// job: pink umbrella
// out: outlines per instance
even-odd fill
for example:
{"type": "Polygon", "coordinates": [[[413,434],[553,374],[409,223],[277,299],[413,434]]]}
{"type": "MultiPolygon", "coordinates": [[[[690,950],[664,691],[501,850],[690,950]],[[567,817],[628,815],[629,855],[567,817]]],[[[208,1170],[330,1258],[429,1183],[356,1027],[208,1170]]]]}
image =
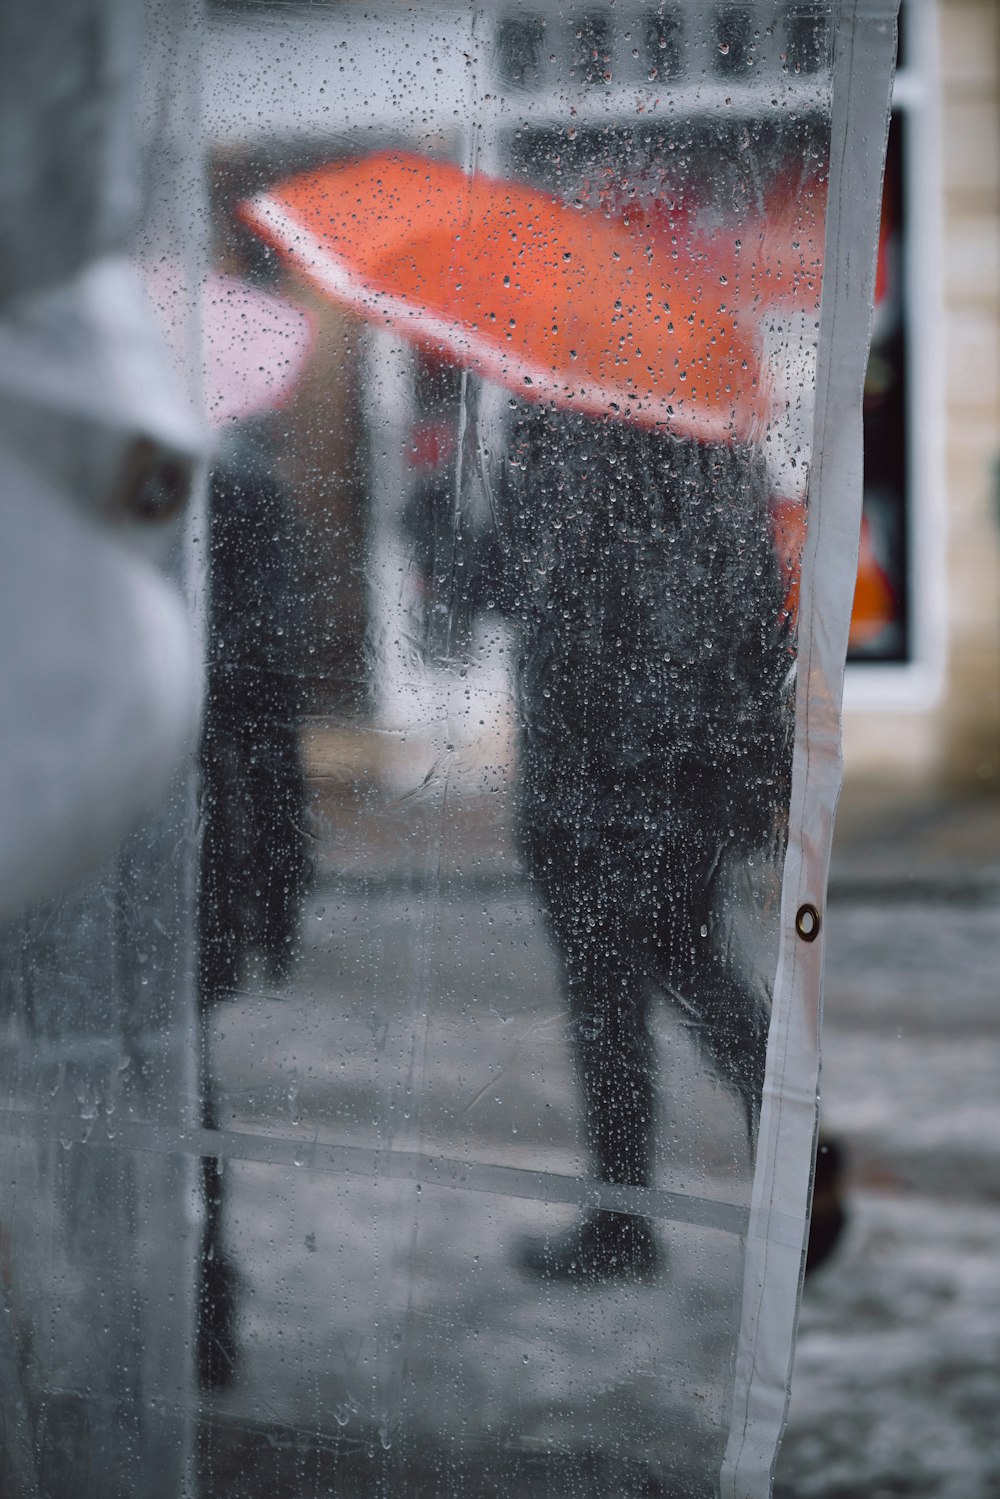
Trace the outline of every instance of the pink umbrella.
{"type": "MultiPolygon", "coordinates": [[[[235,275],[210,270],[202,283],[198,309],[203,403],[209,423],[215,430],[279,406],[292,390],[308,358],[313,342],[313,320],[288,300],[257,289],[235,275]]],[[[185,279],[179,266],[171,261],[143,268],[143,280],[179,362],[184,365],[188,304],[185,279]]]]}
{"type": "Polygon", "coordinates": [[[216,429],[280,405],[294,386],[308,358],[314,337],[310,317],[286,300],[256,289],[232,274],[209,273],[201,292],[204,398],[210,424],[216,429]]]}

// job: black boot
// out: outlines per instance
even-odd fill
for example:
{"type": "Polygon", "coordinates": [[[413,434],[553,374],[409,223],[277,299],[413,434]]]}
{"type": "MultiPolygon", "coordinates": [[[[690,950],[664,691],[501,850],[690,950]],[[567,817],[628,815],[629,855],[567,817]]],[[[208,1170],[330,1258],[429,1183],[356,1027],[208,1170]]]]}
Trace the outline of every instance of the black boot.
{"type": "Polygon", "coordinates": [[[643,1217],[612,1211],[598,1211],[588,1215],[577,1225],[564,1234],[529,1239],[521,1246],[518,1256],[519,1267],[528,1273],[556,1281],[596,1284],[652,1278],[660,1266],[660,1254],[650,1223],[643,1217]]]}
{"type": "Polygon", "coordinates": [[[832,1255],[847,1225],[847,1215],[844,1203],[844,1159],[842,1149],[835,1140],[821,1135],[817,1151],[812,1208],[807,1246],[806,1275],[810,1275],[832,1255]]]}
{"type": "Polygon", "coordinates": [[[235,1380],[239,1355],[238,1327],[240,1295],[244,1288],[243,1279],[223,1248],[223,1181],[217,1157],[203,1157],[201,1163],[205,1210],[205,1218],[198,1272],[197,1303],[197,1370],[200,1389],[207,1392],[225,1389],[235,1380]]]}

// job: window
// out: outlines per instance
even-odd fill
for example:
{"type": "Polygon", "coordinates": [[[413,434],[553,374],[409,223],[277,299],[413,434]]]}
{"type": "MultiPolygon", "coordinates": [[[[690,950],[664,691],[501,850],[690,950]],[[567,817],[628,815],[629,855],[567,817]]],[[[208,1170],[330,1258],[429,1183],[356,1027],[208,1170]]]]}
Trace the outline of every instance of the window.
{"type": "Polygon", "coordinates": [[[938,140],[935,104],[933,6],[904,0],[884,190],[871,355],[865,392],[865,491],[860,563],[845,690],[847,708],[914,709],[931,706],[941,691],[945,642],[943,595],[944,584],[941,357],[938,350],[939,212],[934,191],[938,140]]]}

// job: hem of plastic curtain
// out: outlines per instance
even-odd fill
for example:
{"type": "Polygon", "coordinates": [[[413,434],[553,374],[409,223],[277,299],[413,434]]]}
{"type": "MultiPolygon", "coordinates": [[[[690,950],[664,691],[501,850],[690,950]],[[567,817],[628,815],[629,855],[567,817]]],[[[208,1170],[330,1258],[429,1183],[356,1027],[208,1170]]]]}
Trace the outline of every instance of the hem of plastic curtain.
{"type": "Polygon", "coordinates": [[[720,1499],[767,1499],[788,1407],[796,1325],[802,1286],[818,1113],[824,939],[822,925],[804,940],[795,920],[804,902],[823,913],[836,807],[841,785],[841,707],[849,622],[857,561],[862,491],[861,399],[871,325],[880,192],[889,120],[898,0],[836,0],[830,164],[808,535],[803,558],[794,751],[788,842],[783,873],[781,930],[758,1146],[747,1235],[741,1315],[728,1442],[720,1474],[720,1499]]]}

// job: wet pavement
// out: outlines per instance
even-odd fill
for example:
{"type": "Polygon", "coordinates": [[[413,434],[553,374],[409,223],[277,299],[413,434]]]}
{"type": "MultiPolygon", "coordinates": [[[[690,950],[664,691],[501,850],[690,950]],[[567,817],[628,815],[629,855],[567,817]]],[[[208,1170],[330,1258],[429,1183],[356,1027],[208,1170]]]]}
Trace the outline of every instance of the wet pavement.
{"type": "MultiPolygon", "coordinates": [[[[202,1459],[206,1492],[249,1495],[702,1495],[726,1419],[725,1372],[739,1281],[738,1229],[750,1185],[732,1110],[665,1019],[657,1027],[668,1082],[660,1125],[671,1163],[660,1172],[660,1237],[669,1271],[655,1283],[597,1290],[530,1284],[515,1266],[524,1235],[571,1222],[582,1200],[576,1106],[555,966],[516,868],[486,858],[496,833],[473,818],[450,847],[454,863],[401,870],[380,858],[376,828],[359,864],[350,835],[328,851],[305,916],[302,958],[285,988],[260,980],[215,1013],[213,1050],[221,1118],[235,1147],[226,1174],[226,1242],[239,1276],[238,1357],[231,1385],[203,1402],[202,1459]],[[421,1010],[439,1016],[430,1030],[396,1022],[421,1010]]],[[[848,1147],[851,1223],[836,1257],[811,1280],[804,1301],[789,1424],[775,1482],[779,1499],[874,1499],[881,1495],[969,1499],[1000,1495],[1000,1053],[996,975],[1000,933],[1000,821],[996,807],[898,807],[880,816],[846,805],[831,884],[823,1094],[825,1127],[848,1147]]],[[[409,808],[418,849],[423,810],[409,808]]]]}
{"type": "Polygon", "coordinates": [[[303,950],[291,982],[280,991],[262,981],[215,1010],[212,1049],[225,1167],[225,1247],[239,1274],[239,1349],[232,1385],[210,1401],[209,1493],[258,1494],[252,1446],[288,1452],[289,1473],[273,1472],[269,1494],[342,1494],[707,1494],[701,1475],[722,1459],[750,1177],[738,1108],[698,1067],[696,1054],[665,1015],[656,1023],[665,1087],[659,1133],[672,1144],[649,1202],[668,1272],[644,1282],[585,1287],[541,1282],[519,1268],[519,1250],[533,1236],[570,1227],[589,1200],[559,979],[533,900],[523,881],[502,872],[443,888],[377,874],[337,878],[329,871],[305,910],[303,950]],[[316,1470],[310,1480],[295,1480],[296,1462],[316,1470]]]}
{"type": "Polygon", "coordinates": [[[922,1499],[991,1499],[1000,1494],[1000,848],[1000,810],[993,802],[879,805],[859,799],[843,808],[831,881],[822,1095],[825,1127],[845,1143],[850,1157],[850,1227],[836,1256],[810,1281],[803,1303],[788,1430],[779,1459],[776,1492],[780,1499],[859,1499],[904,1496],[922,1499]]]}

